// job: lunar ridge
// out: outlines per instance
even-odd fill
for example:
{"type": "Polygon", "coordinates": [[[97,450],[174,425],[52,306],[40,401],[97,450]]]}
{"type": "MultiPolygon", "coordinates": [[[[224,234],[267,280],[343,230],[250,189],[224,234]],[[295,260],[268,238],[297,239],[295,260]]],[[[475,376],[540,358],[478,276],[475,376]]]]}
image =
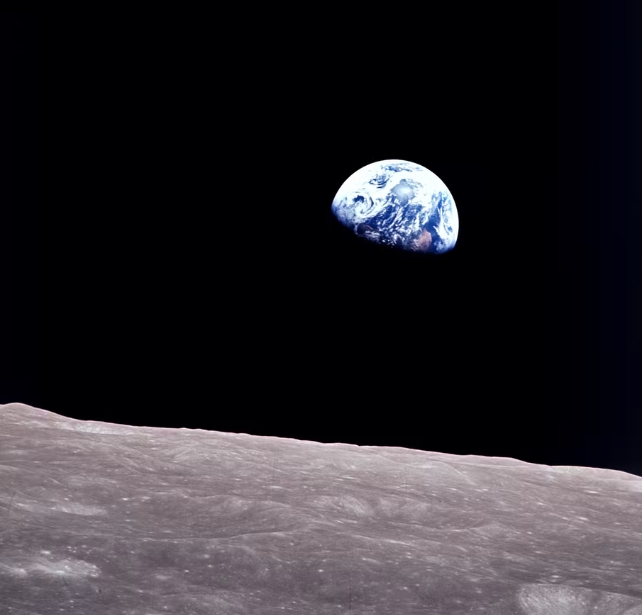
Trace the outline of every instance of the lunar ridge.
{"type": "Polygon", "coordinates": [[[10,615],[51,615],[55,614],[136,615],[393,615],[642,615],[642,478],[623,472],[594,468],[537,465],[509,458],[455,455],[398,448],[334,444],[203,430],[129,426],[73,419],[20,403],[0,407],[0,612],[10,615]]]}

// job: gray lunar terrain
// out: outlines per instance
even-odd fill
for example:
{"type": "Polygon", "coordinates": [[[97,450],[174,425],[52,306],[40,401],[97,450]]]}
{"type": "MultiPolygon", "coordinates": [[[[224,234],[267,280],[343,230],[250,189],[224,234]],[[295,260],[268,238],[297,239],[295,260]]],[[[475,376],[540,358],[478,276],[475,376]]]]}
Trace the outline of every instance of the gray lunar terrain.
{"type": "Polygon", "coordinates": [[[200,430],[136,427],[72,419],[20,404],[0,405],[0,614],[7,615],[81,614],[86,615],[280,615],[286,613],[301,615],[642,615],[642,478],[616,471],[578,467],[548,467],[510,459],[454,455],[395,448],[330,444],[200,430]]]}

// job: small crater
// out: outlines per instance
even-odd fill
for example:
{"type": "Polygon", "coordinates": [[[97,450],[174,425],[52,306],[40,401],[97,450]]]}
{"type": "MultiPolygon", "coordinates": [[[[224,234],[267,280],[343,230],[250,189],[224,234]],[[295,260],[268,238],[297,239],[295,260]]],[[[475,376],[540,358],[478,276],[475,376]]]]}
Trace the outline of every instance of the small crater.
{"type": "Polygon", "coordinates": [[[523,586],[518,595],[519,604],[525,615],[642,615],[642,600],[621,594],[594,590],[566,585],[529,584],[523,586]]]}

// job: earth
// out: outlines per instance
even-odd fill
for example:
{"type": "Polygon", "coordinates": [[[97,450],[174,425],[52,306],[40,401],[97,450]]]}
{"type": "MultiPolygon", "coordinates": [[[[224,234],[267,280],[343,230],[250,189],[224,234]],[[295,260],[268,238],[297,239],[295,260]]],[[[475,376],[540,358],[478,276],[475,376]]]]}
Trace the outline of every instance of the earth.
{"type": "Polygon", "coordinates": [[[451,193],[439,177],[423,166],[403,160],[384,160],[367,165],[354,173],[341,186],[332,203],[332,211],[340,223],[354,231],[358,236],[374,242],[401,249],[415,252],[437,254],[444,253],[453,249],[457,241],[459,226],[458,212],[451,193]]]}

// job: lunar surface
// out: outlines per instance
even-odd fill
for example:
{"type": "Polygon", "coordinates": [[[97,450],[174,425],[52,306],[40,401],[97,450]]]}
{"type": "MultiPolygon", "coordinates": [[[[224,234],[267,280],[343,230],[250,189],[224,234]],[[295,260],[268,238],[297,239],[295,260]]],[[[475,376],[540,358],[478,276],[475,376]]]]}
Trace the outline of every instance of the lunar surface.
{"type": "Polygon", "coordinates": [[[392,448],[330,444],[198,430],[136,427],[71,419],[20,404],[0,405],[0,612],[4,615],[80,614],[85,615],[461,615],[642,615],[642,478],[621,472],[578,467],[548,467],[510,459],[465,456],[392,448]]]}

